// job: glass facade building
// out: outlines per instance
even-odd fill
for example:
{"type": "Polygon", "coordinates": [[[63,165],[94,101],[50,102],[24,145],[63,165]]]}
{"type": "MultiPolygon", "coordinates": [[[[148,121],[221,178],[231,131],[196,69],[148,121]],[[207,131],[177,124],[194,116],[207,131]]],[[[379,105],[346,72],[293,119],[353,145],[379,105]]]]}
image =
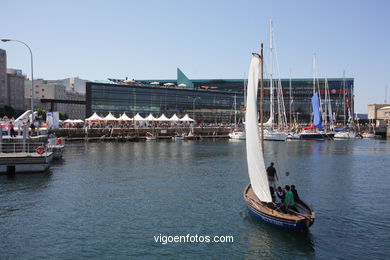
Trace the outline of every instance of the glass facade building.
{"type": "MultiPolygon", "coordinates": [[[[234,121],[234,115],[237,110],[237,120],[243,121],[245,106],[244,91],[245,81],[240,79],[218,80],[189,80],[184,76],[186,84],[176,80],[147,80],[133,81],[128,84],[118,82],[112,83],[103,83],[87,82],[86,89],[86,118],[96,112],[104,116],[110,112],[117,116],[125,111],[128,116],[133,116],[137,113],[144,117],[151,113],[156,117],[164,113],[168,118],[176,113],[180,117],[188,114],[198,122],[213,123],[230,123],[234,121]]],[[[290,92],[290,79],[281,79],[281,84],[287,121],[291,118],[303,123],[310,123],[312,115],[311,98],[313,94],[313,79],[291,79],[291,96],[290,92]]],[[[354,79],[333,78],[328,80],[329,93],[332,109],[336,117],[336,122],[342,122],[353,114],[353,95],[354,79]]],[[[265,122],[268,118],[270,109],[270,90],[269,81],[265,80],[264,100],[265,122]]],[[[325,79],[318,79],[316,88],[320,88],[320,98],[324,104],[325,92],[325,79]]],[[[277,90],[274,91],[275,119],[278,118],[277,90]]]]}

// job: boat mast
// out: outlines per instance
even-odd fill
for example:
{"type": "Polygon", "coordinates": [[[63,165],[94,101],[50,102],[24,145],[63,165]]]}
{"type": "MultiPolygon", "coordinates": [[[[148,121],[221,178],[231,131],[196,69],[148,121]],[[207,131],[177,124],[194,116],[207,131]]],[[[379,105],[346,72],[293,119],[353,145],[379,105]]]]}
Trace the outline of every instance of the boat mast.
{"type": "Polygon", "coordinates": [[[263,75],[263,63],[264,59],[263,52],[263,43],[261,43],[260,62],[260,73],[261,77],[260,80],[260,117],[261,135],[261,144],[263,152],[264,150],[264,128],[263,124],[264,118],[264,113],[263,109],[264,105],[264,94],[263,75]]]}
{"type": "MultiPolygon", "coordinates": [[[[316,66],[315,58],[315,54],[313,54],[313,65],[312,63],[313,69],[313,97],[315,93],[316,80],[315,82],[315,64],[316,66]]],[[[312,115],[310,119],[312,124],[314,124],[314,111],[311,104],[310,105],[310,110],[312,115]]]]}
{"type": "Polygon", "coordinates": [[[343,72],[343,117],[344,115],[343,124],[344,129],[346,125],[346,100],[345,85],[345,69],[343,72]]]}
{"type": "Polygon", "coordinates": [[[291,79],[291,70],[290,68],[290,72],[289,87],[289,99],[290,103],[289,101],[290,104],[289,113],[290,111],[289,115],[290,113],[289,118],[290,124],[292,127],[292,91],[291,86],[292,88],[291,79]]]}
{"type": "Polygon", "coordinates": [[[246,75],[244,72],[244,108],[246,108],[247,107],[246,102],[246,92],[247,84],[246,75]]]}
{"type": "Polygon", "coordinates": [[[272,20],[270,20],[269,24],[270,42],[270,108],[271,128],[273,131],[274,108],[274,103],[273,105],[274,99],[273,80],[273,37],[272,20]]]}
{"type": "Polygon", "coordinates": [[[315,93],[316,81],[315,77],[316,65],[316,57],[314,53],[313,58],[313,96],[315,93]]]}
{"type": "Polygon", "coordinates": [[[236,99],[236,95],[235,93],[234,98],[235,109],[234,118],[235,128],[237,128],[237,113],[236,102],[237,104],[236,99]]]}
{"type": "Polygon", "coordinates": [[[327,129],[328,117],[328,104],[330,97],[329,98],[329,93],[327,77],[327,72],[325,75],[325,85],[324,92],[325,100],[324,104],[325,104],[324,108],[325,112],[324,110],[324,115],[323,117],[325,121],[325,129],[327,129]]]}

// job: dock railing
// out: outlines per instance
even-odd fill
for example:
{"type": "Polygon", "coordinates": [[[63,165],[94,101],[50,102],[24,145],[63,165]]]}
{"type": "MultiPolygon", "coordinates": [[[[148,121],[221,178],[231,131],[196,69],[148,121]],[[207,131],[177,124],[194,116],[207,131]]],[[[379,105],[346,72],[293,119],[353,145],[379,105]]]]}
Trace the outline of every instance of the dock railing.
{"type": "Polygon", "coordinates": [[[33,142],[35,143],[2,143],[2,153],[37,153],[37,149],[38,147],[42,147],[44,148],[42,156],[43,155],[47,156],[47,152],[51,152],[51,148],[47,146],[43,143],[39,143],[33,142]]]}

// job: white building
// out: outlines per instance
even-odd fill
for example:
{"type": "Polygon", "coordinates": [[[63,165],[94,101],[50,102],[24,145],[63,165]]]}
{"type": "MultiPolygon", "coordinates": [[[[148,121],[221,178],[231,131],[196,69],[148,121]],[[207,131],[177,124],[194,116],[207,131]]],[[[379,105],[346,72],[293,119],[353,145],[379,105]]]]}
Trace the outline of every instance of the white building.
{"type": "Polygon", "coordinates": [[[57,81],[59,82],[66,87],[66,91],[80,94],[85,95],[86,89],[86,82],[88,82],[87,80],[81,79],[77,77],[71,77],[73,78],[68,78],[61,80],[57,81]]]}
{"type": "Polygon", "coordinates": [[[368,119],[376,121],[375,122],[376,127],[381,127],[390,125],[390,104],[370,104],[372,105],[368,105],[368,119]]]}
{"type": "MultiPolygon", "coordinates": [[[[45,103],[41,102],[41,99],[49,99],[66,100],[66,95],[65,86],[56,82],[40,79],[34,79],[34,107],[42,109],[49,111],[51,110],[51,103],[47,102],[45,103]]],[[[31,97],[31,80],[25,80],[25,97],[30,103],[31,97]]],[[[54,111],[65,112],[66,104],[56,103],[54,106],[54,111]]]]}
{"type": "MultiPolygon", "coordinates": [[[[51,110],[51,102],[42,102],[42,99],[49,99],[53,100],[54,106],[52,110],[64,113],[71,119],[85,119],[85,104],[80,104],[64,103],[67,101],[85,101],[85,83],[88,81],[77,78],[68,78],[63,80],[46,80],[40,79],[34,80],[35,91],[34,94],[34,100],[35,104],[34,107],[43,109],[49,111],[51,110]]],[[[26,91],[31,89],[31,81],[25,81],[25,89],[26,91]]],[[[26,92],[25,97],[30,101],[31,94],[26,92]]]]}

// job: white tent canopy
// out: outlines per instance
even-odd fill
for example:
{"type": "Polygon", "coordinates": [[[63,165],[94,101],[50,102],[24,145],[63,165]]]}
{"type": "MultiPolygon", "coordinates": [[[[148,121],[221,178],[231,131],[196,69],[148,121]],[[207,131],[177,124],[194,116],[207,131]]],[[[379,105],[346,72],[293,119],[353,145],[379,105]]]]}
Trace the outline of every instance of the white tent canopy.
{"type": "Polygon", "coordinates": [[[164,86],[174,86],[176,84],[172,83],[168,82],[169,83],[165,83],[164,86]]]}
{"type": "Polygon", "coordinates": [[[73,123],[84,123],[84,121],[80,119],[76,119],[71,121],[73,121],[73,123]]]}
{"type": "Polygon", "coordinates": [[[152,82],[149,84],[154,85],[159,85],[161,83],[157,82],[152,82]]]}
{"type": "Polygon", "coordinates": [[[177,86],[181,87],[186,87],[187,85],[183,83],[182,83],[177,86]]]}
{"type": "Polygon", "coordinates": [[[176,114],[174,114],[170,119],[169,117],[169,121],[180,121],[180,120],[176,114]]]}
{"type": "Polygon", "coordinates": [[[111,114],[111,111],[107,116],[103,118],[103,120],[108,121],[117,121],[118,119],[111,114]]]}
{"type": "Polygon", "coordinates": [[[118,120],[123,121],[131,121],[132,119],[126,115],[125,111],[118,119],[118,120]]]}
{"type": "Polygon", "coordinates": [[[180,121],[187,122],[192,122],[196,121],[194,120],[187,115],[189,114],[185,114],[185,116],[184,117],[180,119],[180,121]]]}
{"type": "Polygon", "coordinates": [[[145,119],[148,121],[156,121],[157,119],[150,113],[145,119]]]}
{"type": "Polygon", "coordinates": [[[102,118],[96,114],[96,111],[92,116],[84,120],[87,121],[101,121],[104,119],[102,118]]]}
{"type": "Polygon", "coordinates": [[[158,117],[156,121],[169,121],[169,119],[164,115],[166,114],[162,114],[159,118],[158,117]]]}
{"type": "Polygon", "coordinates": [[[73,123],[73,120],[69,119],[67,119],[63,122],[68,123],[73,123]]]}
{"type": "Polygon", "coordinates": [[[144,121],[147,120],[138,114],[140,113],[137,113],[133,118],[133,120],[138,121],[144,121]]]}

